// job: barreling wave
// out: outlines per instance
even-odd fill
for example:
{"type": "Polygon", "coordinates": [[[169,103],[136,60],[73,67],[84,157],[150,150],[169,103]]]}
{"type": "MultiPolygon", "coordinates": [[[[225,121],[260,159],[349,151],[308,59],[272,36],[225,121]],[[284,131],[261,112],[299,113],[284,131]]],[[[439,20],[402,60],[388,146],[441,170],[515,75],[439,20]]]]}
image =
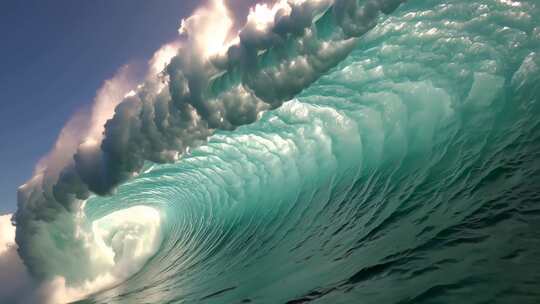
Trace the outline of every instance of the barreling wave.
{"type": "Polygon", "coordinates": [[[33,275],[43,281],[61,277],[68,286],[89,292],[106,287],[83,303],[324,303],[471,302],[538,302],[539,230],[538,190],[539,181],[540,7],[533,1],[490,0],[362,1],[288,1],[254,8],[237,37],[231,37],[232,22],[223,3],[217,0],[184,21],[181,30],[187,38],[175,47],[175,54],[162,72],[154,74],[116,106],[114,114],[98,132],[88,132],[74,144],[73,156],[40,169],[34,179],[20,188],[16,238],[21,256],[33,275]]]}

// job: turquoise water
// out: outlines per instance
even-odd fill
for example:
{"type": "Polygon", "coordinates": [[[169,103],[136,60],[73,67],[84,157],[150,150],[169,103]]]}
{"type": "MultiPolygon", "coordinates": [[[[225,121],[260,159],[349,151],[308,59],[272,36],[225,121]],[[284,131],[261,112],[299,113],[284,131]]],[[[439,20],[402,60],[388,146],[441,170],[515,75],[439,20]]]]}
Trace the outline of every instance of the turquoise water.
{"type": "Polygon", "coordinates": [[[231,131],[218,131],[204,144],[173,164],[147,164],[142,174],[121,185],[113,196],[89,198],[84,208],[89,223],[113,212],[143,205],[158,211],[159,230],[144,235],[158,241],[150,259],[134,275],[110,289],[93,295],[80,303],[530,303],[540,302],[540,118],[540,4],[534,1],[486,0],[408,1],[361,38],[348,57],[280,108],[263,113],[258,121],[231,131]]]}
{"type": "Polygon", "coordinates": [[[265,113],[259,121],[231,132],[218,132],[209,142],[175,164],[157,166],[120,187],[116,196],[90,199],[86,208],[88,216],[97,218],[114,209],[143,204],[160,210],[163,220],[163,241],[155,256],[136,275],[112,289],[93,296],[87,303],[498,303],[537,303],[540,299],[540,216],[538,187],[540,180],[540,126],[539,122],[540,64],[540,9],[535,1],[410,1],[361,39],[351,56],[281,108],[265,113]]]}

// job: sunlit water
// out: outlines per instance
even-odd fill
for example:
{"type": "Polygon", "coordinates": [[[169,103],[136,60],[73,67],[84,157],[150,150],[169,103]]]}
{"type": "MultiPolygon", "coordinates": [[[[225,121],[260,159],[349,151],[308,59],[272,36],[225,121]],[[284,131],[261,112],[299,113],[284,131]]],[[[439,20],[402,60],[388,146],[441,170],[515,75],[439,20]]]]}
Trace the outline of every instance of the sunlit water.
{"type": "MultiPolygon", "coordinates": [[[[540,4],[535,1],[487,0],[477,1],[462,0],[444,1],[430,0],[407,2],[362,38],[354,52],[341,64],[281,108],[265,113],[257,123],[229,132],[219,132],[206,144],[174,164],[149,166],[147,171],[119,188],[115,196],[90,198],[85,207],[88,220],[98,219],[112,212],[141,205],[153,208],[146,228],[140,226],[147,240],[124,250],[147,246],[159,239],[154,255],[137,274],[113,288],[90,297],[81,303],[488,303],[538,303],[540,299],[540,93],[540,4]]],[[[115,231],[125,231],[113,225],[103,238],[113,243],[115,231]]]]}

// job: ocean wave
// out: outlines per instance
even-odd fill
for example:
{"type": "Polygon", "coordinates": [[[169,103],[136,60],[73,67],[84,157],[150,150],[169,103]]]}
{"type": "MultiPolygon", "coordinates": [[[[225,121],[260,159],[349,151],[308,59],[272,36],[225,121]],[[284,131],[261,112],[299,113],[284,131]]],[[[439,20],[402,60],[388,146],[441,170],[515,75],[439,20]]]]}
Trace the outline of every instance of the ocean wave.
{"type": "MultiPolygon", "coordinates": [[[[534,1],[486,0],[426,1],[285,1],[253,11],[237,41],[209,41],[207,36],[195,37],[173,57],[164,72],[148,80],[122,102],[106,125],[99,145],[85,138],[75,153],[74,161],[49,175],[47,169],[21,189],[17,215],[17,241],[22,257],[34,276],[49,279],[59,275],[70,288],[99,284],[99,288],[85,288],[85,294],[106,287],[80,303],[458,303],[535,303],[538,299],[539,212],[537,187],[539,183],[540,9],[534,1]]],[[[224,9],[217,0],[183,24],[184,33],[224,25],[211,20],[224,9]]]]}

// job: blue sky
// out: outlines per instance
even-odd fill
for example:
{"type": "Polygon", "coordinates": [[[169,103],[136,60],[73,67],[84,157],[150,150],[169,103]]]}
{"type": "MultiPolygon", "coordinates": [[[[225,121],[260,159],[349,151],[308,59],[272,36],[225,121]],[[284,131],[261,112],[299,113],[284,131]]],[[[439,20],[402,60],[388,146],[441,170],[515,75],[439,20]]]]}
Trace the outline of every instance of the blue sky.
{"type": "Polygon", "coordinates": [[[0,0],[0,169],[0,214],[14,211],[16,207],[16,189],[30,177],[37,161],[48,152],[66,121],[78,110],[91,103],[97,90],[108,79],[124,64],[145,62],[161,45],[175,38],[182,17],[188,16],[201,1],[193,0],[162,0],[158,1],[140,0],[95,0],[89,1],[57,0],[53,1],[33,0],[0,0]]]}

